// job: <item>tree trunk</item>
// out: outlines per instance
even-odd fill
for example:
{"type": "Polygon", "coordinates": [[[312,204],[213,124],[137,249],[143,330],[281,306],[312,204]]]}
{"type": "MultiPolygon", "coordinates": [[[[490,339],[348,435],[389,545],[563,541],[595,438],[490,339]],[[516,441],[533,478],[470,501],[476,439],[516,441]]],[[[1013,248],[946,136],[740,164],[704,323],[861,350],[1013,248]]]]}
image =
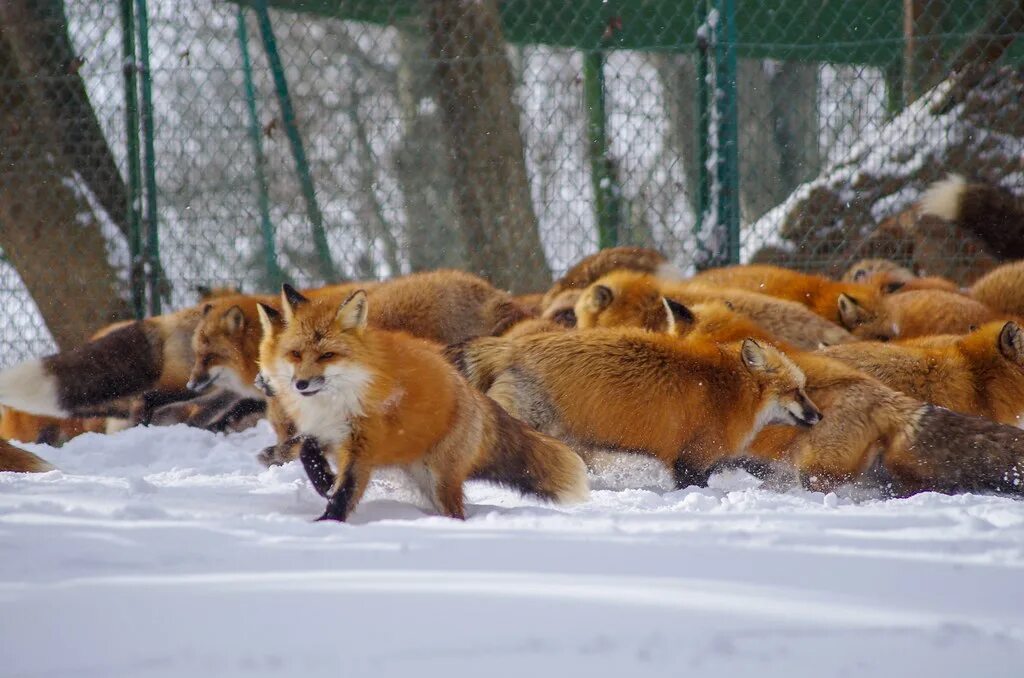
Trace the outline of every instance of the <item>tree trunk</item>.
{"type": "MultiPolygon", "coordinates": [[[[62,59],[71,53],[58,3],[11,0],[0,5],[0,227],[0,245],[32,296],[57,344],[63,349],[83,342],[98,326],[131,316],[129,306],[122,293],[123,284],[108,256],[108,244],[101,225],[114,214],[103,212],[106,201],[117,202],[117,188],[110,188],[121,181],[104,140],[101,147],[85,141],[98,129],[80,77],[62,59]]],[[[118,214],[124,215],[125,205],[122,200],[118,214]]]]}
{"type": "Polygon", "coordinates": [[[519,125],[519,108],[515,94],[497,7],[494,0],[430,0],[427,4],[431,57],[435,60],[439,102],[448,144],[448,156],[455,185],[457,211],[471,269],[491,280],[496,286],[518,292],[531,292],[545,289],[550,283],[550,273],[544,255],[531,198],[519,125]]]}

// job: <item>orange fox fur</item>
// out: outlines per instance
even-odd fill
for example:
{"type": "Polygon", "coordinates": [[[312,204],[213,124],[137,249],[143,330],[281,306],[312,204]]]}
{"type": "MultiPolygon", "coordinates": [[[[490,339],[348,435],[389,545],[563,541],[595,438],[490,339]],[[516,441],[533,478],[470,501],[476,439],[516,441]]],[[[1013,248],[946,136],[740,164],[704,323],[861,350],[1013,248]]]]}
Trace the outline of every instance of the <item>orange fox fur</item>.
{"type": "Polygon", "coordinates": [[[684,281],[665,281],[649,275],[626,271],[617,271],[601,278],[583,292],[575,307],[578,324],[580,328],[628,326],[659,330],[665,321],[665,312],[661,302],[662,296],[690,306],[704,302],[718,301],[750,319],[765,330],[781,340],[807,349],[853,340],[852,336],[842,328],[824,319],[800,304],[753,292],[684,281]]]}
{"type": "Polygon", "coordinates": [[[855,297],[863,306],[870,306],[879,296],[878,291],[871,286],[852,282],[837,281],[821,276],[802,273],[779,267],[759,264],[755,265],[740,265],[703,271],[694,277],[693,281],[744,289],[800,303],[832,322],[839,323],[838,302],[839,296],[845,294],[855,297]]]}
{"type": "Polygon", "coordinates": [[[871,307],[864,307],[858,299],[844,294],[839,297],[837,307],[843,325],[856,336],[865,339],[884,341],[899,337],[908,338],[940,334],[964,334],[985,323],[997,319],[998,315],[988,307],[964,295],[938,290],[918,290],[884,296],[871,307]]]}
{"type": "Polygon", "coordinates": [[[991,322],[970,334],[958,337],[955,343],[944,347],[919,346],[863,342],[827,348],[821,352],[875,377],[891,387],[917,399],[963,413],[986,417],[1006,424],[1019,425],[1024,414],[1024,333],[1016,322],[991,322]]]}
{"type": "Polygon", "coordinates": [[[0,472],[13,472],[34,473],[52,471],[55,467],[36,455],[13,445],[6,440],[0,440],[0,472]]]}
{"type": "Polygon", "coordinates": [[[638,329],[626,329],[538,334],[517,339],[483,338],[449,349],[449,356],[475,386],[485,391],[513,415],[542,431],[561,438],[585,453],[596,449],[638,453],[656,457],[667,466],[680,486],[704,482],[715,464],[742,453],[748,441],[765,424],[774,420],[812,426],[821,415],[803,392],[804,374],[776,348],[750,340],[728,345],[691,341],[638,329]]]}
{"type": "Polygon", "coordinates": [[[549,500],[580,500],[587,495],[586,471],[581,459],[564,445],[513,420],[493,402],[471,388],[432,343],[402,333],[378,330],[368,326],[369,302],[366,293],[358,291],[340,306],[327,300],[311,301],[286,286],[282,300],[283,324],[269,306],[259,306],[264,333],[260,349],[261,373],[299,433],[300,457],[314,485],[329,499],[325,517],[344,521],[363,493],[374,467],[403,466],[417,479],[440,513],[457,518],[464,518],[463,482],[471,478],[494,481],[549,500]],[[326,465],[325,455],[334,461],[335,472],[326,465]]]}
{"type": "Polygon", "coordinates": [[[969,293],[972,298],[984,304],[998,313],[1024,317],[1024,261],[1017,261],[999,266],[977,280],[969,289],[969,293]]]}

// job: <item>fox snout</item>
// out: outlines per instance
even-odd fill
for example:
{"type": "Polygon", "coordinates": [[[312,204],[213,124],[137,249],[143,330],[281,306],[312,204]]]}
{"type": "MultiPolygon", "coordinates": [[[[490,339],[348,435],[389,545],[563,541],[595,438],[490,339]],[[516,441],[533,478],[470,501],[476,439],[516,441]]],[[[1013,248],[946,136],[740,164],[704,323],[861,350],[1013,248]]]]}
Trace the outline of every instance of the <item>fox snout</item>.
{"type": "Polygon", "coordinates": [[[305,396],[310,396],[319,392],[325,386],[325,379],[321,376],[293,379],[293,386],[297,392],[305,396]]]}
{"type": "Polygon", "coordinates": [[[821,421],[823,415],[813,403],[804,396],[799,396],[788,409],[791,417],[796,425],[807,428],[811,427],[821,421]]]}

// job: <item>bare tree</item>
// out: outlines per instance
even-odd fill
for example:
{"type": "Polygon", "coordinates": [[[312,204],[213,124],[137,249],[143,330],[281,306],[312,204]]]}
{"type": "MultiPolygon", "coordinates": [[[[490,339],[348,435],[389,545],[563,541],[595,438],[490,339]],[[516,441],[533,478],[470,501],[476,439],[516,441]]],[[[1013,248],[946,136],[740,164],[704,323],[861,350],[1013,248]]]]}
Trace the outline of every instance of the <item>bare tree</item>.
{"type": "Polygon", "coordinates": [[[103,220],[113,218],[113,224],[122,229],[126,206],[124,187],[88,102],[66,32],[61,3],[9,0],[0,4],[0,139],[0,246],[23,280],[59,347],[66,348],[81,342],[102,324],[131,316],[102,228],[103,220]]]}
{"type": "Polygon", "coordinates": [[[494,0],[431,0],[427,5],[431,56],[435,60],[439,100],[448,143],[448,159],[455,185],[457,211],[466,246],[470,267],[498,286],[524,292],[545,289],[551,281],[540,238],[537,219],[531,200],[520,127],[520,116],[497,7],[494,0]]]}

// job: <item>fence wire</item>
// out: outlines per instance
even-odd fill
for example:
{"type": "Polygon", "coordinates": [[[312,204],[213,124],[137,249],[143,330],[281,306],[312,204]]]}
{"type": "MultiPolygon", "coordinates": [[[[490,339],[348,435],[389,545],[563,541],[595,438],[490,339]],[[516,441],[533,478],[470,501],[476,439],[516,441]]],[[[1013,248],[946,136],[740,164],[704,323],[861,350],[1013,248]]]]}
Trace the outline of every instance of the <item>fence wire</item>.
{"type": "Polygon", "coordinates": [[[946,226],[914,231],[911,207],[927,184],[954,170],[1020,193],[1024,184],[1021,84],[1021,3],[944,0],[609,1],[329,0],[121,0],[11,0],[0,8],[0,292],[3,300],[0,365],[75,344],[106,323],[145,311],[193,304],[196,285],[228,285],[255,292],[273,289],[283,278],[306,286],[338,279],[375,279],[444,265],[477,271],[516,291],[532,291],[599,246],[628,243],[658,248],[684,269],[711,260],[770,261],[833,274],[861,256],[891,256],[964,282],[991,258],[979,243],[946,226]],[[999,72],[957,93],[953,73],[972,58],[971,49],[981,50],[999,72]]]}

